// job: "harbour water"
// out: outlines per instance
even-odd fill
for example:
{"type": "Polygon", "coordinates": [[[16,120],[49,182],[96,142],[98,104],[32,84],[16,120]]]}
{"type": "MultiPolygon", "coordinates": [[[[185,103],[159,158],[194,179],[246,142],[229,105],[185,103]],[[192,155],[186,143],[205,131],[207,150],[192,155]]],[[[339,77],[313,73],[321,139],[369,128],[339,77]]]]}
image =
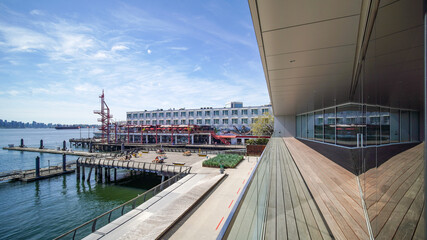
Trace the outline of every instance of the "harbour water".
{"type": "MultiPolygon", "coordinates": [[[[76,181],[75,173],[71,174],[28,183],[18,182],[0,182],[0,239],[51,239],[129,200],[160,182],[155,179],[144,181],[140,178],[127,178],[115,183],[96,183],[92,178],[92,182],[76,181]]],[[[68,139],[73,138],[92,136],[92,129],[70,130],[40,129],[0,129],[0,148],[12,144],[19,145],[21,137],[27,147],[38,147],[42,138],[46,148],[54,148],[62,146],[62,141],[66,139],[69,148],[68,139]]],[[[42,167],[60,165],[62,159],[60,155],[0,150],[0,172],[15,170],[34,169],[35,156],[40,156],[42,167]]],[[[77,156],[67,156],[67,160],[76,160],[77,156]]],[[[119,172],[123,176],[127,172],[119,172]]]]}

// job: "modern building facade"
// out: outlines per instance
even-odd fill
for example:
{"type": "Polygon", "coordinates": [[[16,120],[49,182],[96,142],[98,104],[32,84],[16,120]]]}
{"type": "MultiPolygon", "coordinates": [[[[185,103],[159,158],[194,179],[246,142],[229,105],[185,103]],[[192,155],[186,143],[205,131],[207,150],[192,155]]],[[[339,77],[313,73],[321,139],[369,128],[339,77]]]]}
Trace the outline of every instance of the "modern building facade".
{"type": "Polygon", "coordinates": [[[249,131],[251,123],[255,122],[258,117],[263,115],[266,113],[271,113],[272,111],[271,105],[244,107],[242,102],[231,102],[226,104],[226,107],[222,108],[205,107],[198,109],[187,109],[183,108],[177,109],[171,109],[165,110],[161,109],[146,111],[148,110],[127,112],[127,124],[132,125],[208,125],[218,129],[226,129],[237,130],[245,132],[249,131]]]}
{"type": "Polygon", "coordinates": [[[245,189],[245,193],[227,220],[219,238],[244,239],[425,239],[426,222],[425,217],[425,165],[426,97],[425,2],[421,0],[404,0],[396,1],[374,0],[340,1],[318,1],[308,0],[296,1],[248,0],[275,120],[275,137],[267,147],[245,189]]]}

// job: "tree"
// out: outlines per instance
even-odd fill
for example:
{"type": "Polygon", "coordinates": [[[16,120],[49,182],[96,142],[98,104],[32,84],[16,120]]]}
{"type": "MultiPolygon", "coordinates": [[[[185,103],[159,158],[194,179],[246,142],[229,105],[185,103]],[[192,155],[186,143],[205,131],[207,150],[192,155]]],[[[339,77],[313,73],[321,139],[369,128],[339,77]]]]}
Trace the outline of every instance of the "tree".
{"type": "Polygon", "coordinates": [[[251,130],[253,135],[258,136],[270,136],[273,134],[274,130],[274,117],[270,114],[268,112],[263,115],[257,117],[254,122],[250,124],[251,130]]]}

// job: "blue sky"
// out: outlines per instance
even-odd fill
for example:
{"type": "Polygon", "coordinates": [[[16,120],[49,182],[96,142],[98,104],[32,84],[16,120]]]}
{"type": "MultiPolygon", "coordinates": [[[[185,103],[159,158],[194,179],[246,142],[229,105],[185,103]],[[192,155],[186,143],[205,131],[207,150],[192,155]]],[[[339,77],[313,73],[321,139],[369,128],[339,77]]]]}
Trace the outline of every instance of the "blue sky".
{"type": "Polygon", "coordinates": [[[44,1],[2,0],[0,4],[0,119],[61,123],[96,123],[97,116],[92,111],[99,108],[99,94],[105,89],[106,100],[115,119],[124,121],[126,111],[176,108],[223,107],[227,101],[243,101],[245,106],[268,104],[269,98],[247,1],[78,1],[44,1]]]}

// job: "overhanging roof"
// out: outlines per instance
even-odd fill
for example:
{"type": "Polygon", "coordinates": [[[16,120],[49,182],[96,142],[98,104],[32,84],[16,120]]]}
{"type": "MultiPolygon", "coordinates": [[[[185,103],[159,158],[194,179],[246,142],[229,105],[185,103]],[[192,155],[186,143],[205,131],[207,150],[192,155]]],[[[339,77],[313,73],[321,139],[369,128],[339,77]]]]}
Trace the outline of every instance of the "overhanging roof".
{"type": "Polygon", "coordinates": [[[274,114],[279,115],[292,115],[298,112],[307,111],[325,106],[347,101],[350,88],[355,55],[360,13],[362,4],[361,0],[351,1],[341,1],[337,0],[319,1],[298,0],[300,1],[249,0],[253,20],[257,39],[274,114]]]}
{"type": "Polygon", "coordinates": [[[350,1],[328,0],[324,1],[306,0],[285,0],[281,1],[269,0],[249,0],[254,27],[274,115],[292,115],[339,104],[354,100],[354,87],[363,88],[363,94],[358,93],[359,100],[365,103],[404,108],[419,109],[423,106],[423,47],[423,26],[422,1],[364,1],[360,0],[350,1]],[[364,85],[354,82],[361,66],[361,59],[364,59],[364,85]],[[374,12],[375,25],[369,25],[369,10],[374,12]],[[363,52],[363,44],[367,46],[366,56],[363,52]],[[369,31],[372,35],[365,35],[369,31]]]}

